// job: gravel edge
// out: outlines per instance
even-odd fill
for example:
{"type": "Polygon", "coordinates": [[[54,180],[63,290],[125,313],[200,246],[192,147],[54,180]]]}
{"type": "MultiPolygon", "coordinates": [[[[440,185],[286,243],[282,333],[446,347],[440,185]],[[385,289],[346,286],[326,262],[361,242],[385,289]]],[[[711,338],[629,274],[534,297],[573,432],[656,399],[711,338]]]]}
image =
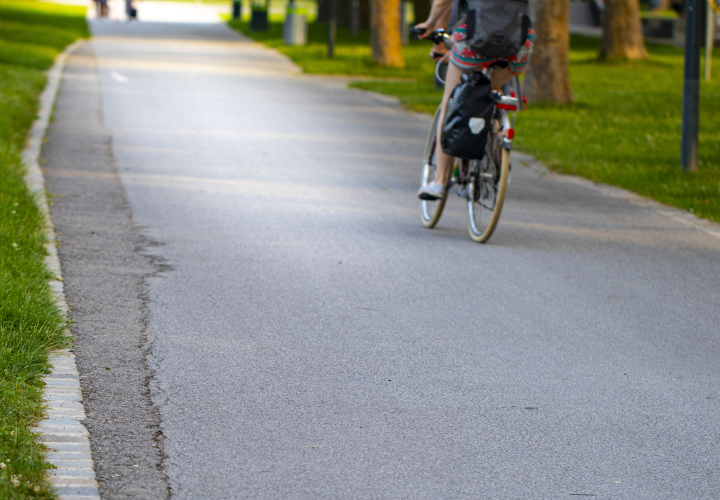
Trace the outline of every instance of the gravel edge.
{"type": "MultiPolygon", "coordinates": [[[[55,468],[48,471],[47,478],[61,500],[99,500],[99,490],[94,471],[88,432],[83,422],[86,418],[83,403],[75,357],[71,349],[64,349],[50,353],[51,373],[43,378],[45,384],[44,401],[47,406],[46,417],[33,430],[49,450],[47,459],[55,468]]],[[[25,181],[45,219],[46,250],[45,264],[56,278],[48,282],[55,296],[57,305],[65,316],[69,313],[65,298],[53,224],[50,215],[43,174],[38,162],[43,141],[50,121],[67,57],[85,42],[79,40],[69,46],[57,57],[53,66],[49,72],[47,84],[40,98],[40,108],[36,119],[28,134],[26,146],[21,156],[27,169],[25,181]]]]}

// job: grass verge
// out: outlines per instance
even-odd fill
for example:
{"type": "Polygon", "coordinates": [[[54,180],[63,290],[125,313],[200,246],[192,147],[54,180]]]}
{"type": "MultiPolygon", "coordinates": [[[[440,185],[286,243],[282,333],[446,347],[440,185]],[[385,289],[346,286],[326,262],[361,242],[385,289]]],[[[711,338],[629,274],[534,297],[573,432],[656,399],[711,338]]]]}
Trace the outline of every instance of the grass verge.
{"type": "Polygon", "coordinates": [[[0,152],[0,280],[0,440],[0,498],[53,498],[52,492],[44,478],[49,465],[43,458],[44,448],[36,443],[34,434],[29,430],[42,416],[42,375],[48,372],[48,352],[66,344],[65,321],[55,306],[48,284],[50,274],[44,266],[45,247],[44,220],[24,182],[25,171],[20,158],[27,133],[34,120],[38,105],[38,98],[46,83],[45,71],[52,65],[56,55],[77,38],[89,36],[82,8],[63,6],[27,0],[0,0],[0,152]]]}
{"type": "Polygon", "coordinates": [[[720,70],[720,54],[714,55],[712,82],[701,82],[699,167],[696,173],[683,172],[679,166],[681,137],[681,116],[684,54],[680,48],[658,45],[647,45],[652,58],[647,61],[620,63],[598,63],[595,59],[599,42],[594,39],[574,37],[571,58],[571,79],[577,103],[570,106],[534,105],[518,119],[518,147],[533,154],[556,171],[583,176],[595,181],[616,185],[667,204],[685,209],[701,217],[720,222],[720,70]]]}
{"type": "MultiPolygon", "coordinates": [[[[571,105],[531,104],[528,110],[518,115],[516,148],[534,155],[555,171],[578,175],[600,182],[615,185],[689,211],[701,217],[720,222],[720,50],[713,54],[711,83],[701,82],[700,148],[698,173],[685,173],[679,168],[684,53],[681,49],[669,46],[648,44],[651,60],[618,64],[597,62],[599,39],[572,35],[570,78],[577,102],[571,105]]],[[[290,47],[282,45],[281,24],[275,21],[267,33],[250,32],[248,22],[230,22],[231,26],[262,43],[287,55],[307,73],[357,75],[376,78],[369,81],[354,81],[351,86],[395,96],[408,108],[424,112],[434,112],[442,94],[433,87],[433,63],[426,57],[430,46],[425,42],[413,42],[404,48],[406,69],[381,68],[372,63],[367,32],[352,39],[344,29],[339,29],[335,60],[328,59],[325,26],[318,24],[309,25],[308,45],[300,47],[290,47]],[[404,78],[408,81],[389,81],[388,77],[404,78]]]]}
{"type": "Polygon", "coordinates": [[[356,39],[349,35],[347,28],[342,27],[338,28],[334,59],[327,58],[326,27],[325,23],[313,23],[308,26],[308,43],[304,46],[285,46],[282,41],[282,24],[276,21],[270,23],[269,32],[251,32],[248,22],[229,21],[230,26],[260,42],[288,56],[307,73],[314,74],[347,75],[376,78],[377,82],[354,82],[353,86],[366,88],[400,97],[404,105],[420,111],[434,110],[438,103],[442,94],[434,86],[433,80],[434,64],[428,57],[431,45],[424,41],[413,41],[404,48],[406,67],[402,69],[380,67],[372,62],[368,31],[362,31],[356,39]],[[388,79],[401,79],[406,81],[388,81],[388,79]]]}

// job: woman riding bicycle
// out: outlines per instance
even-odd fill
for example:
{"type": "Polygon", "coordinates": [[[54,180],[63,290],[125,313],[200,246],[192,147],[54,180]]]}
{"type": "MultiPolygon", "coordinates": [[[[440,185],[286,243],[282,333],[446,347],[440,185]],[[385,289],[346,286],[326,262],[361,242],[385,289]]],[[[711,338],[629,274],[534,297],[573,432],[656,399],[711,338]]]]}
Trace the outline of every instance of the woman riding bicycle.
{"type": "MultiPolygon", "coordinates": [[[[444,153],[440,144],[441,129],[448,102],[453,91],[460,82],[464,72],[475,71],[492,66],[490,77],[493,89],[498,90],[514,76],[522,73],[525,69],[534,41],[534,31],[530,29],[526,40],[519,52],[512,56],[504,58],[488,57],[476,53],[466,44],[466,24],[460,24],[452,33],[453,44],[449,58],[452,63],[448,65],[437,135],[437,168],[434,180],[418,190],[418,198],[426,200],[436,200],[445,198],[445,179],[453,164],[454,158],[444,153]]],[[[465,0],[434,0],[428,20],[415,26],[426,31],[419,38],[429,37],[434,30],[447,28],[449,18],[451,26],[457,23],[457,19],[463,19],[465,8],[465,0]]]]}

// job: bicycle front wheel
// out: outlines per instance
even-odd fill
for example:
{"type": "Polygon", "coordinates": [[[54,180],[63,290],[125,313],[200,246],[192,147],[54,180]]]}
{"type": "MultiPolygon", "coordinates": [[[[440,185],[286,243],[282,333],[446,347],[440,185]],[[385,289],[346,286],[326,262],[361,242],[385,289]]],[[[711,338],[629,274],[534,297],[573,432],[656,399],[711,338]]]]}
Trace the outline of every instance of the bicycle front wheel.
{"type": "Polygon", "coordinates": [[[506,193],[510,167],[510,151],[504,148],[502,144],[502,129],[496,129],[489,135],[484,158],[480,160],[473,160],[470,165],[470,181],[468,187],[468,227],[471,238],[476,242],[484,243],[489,239],[496,227],[500,217],[506,193]]]}
{"type": "MultiPolygon", "coordinates": [[[[436,152],[437,146],[437,139],[436,141],[438,123],[441,110],[439,107],[435,114],[427,139],[423,161],[423,166],[421,184],[423,187],[430,183],[435,177],[437,169],[437,156],[436,152]]],[[[437,200],[421,200],[421,218],[423,225],[427,228],[433,228],[439,220],[443,211],[447,196],[449,175],[445,182],[445,191],[446,195],[443,199],[437,200]]]]}

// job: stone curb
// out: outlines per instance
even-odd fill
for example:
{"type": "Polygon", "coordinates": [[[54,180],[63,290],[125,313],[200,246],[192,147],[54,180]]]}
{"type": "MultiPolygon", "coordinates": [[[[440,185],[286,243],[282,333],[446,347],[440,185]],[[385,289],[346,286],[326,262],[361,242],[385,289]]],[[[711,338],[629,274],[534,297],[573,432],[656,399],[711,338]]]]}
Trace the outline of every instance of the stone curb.
{"type": "MultiPolygon", "coordinates": [[[[46,459],[57,468],[48,471],[47,478],[61,500],[100,500],[99,491],[94,472],[87,430],[83,424],[85,417],[79,380],[74,354],[68,348],[50,353],[50,360],[52,372],[43,379],[45,383],[44,400],[47,406],[46,418],[32,430],[38,434],[38,439],[50,449],[46,459]]],[[[65,64],[69,55],[84,42],[76,41],[59,55],[48,75],[48,82],[40,98],[40,108],[36,119],[28,135],[26,147],[21,156],[27,169],[25,180],[46,222],[46,247],[48,255],[45,259],[46,266],[56,278],[49,282],[58,306],[66,316],[68,308],[64,295],[61,273],[54,232],[45,191],[44,178],[38,162],[43,141],[51,116],[65,64]]]]}

